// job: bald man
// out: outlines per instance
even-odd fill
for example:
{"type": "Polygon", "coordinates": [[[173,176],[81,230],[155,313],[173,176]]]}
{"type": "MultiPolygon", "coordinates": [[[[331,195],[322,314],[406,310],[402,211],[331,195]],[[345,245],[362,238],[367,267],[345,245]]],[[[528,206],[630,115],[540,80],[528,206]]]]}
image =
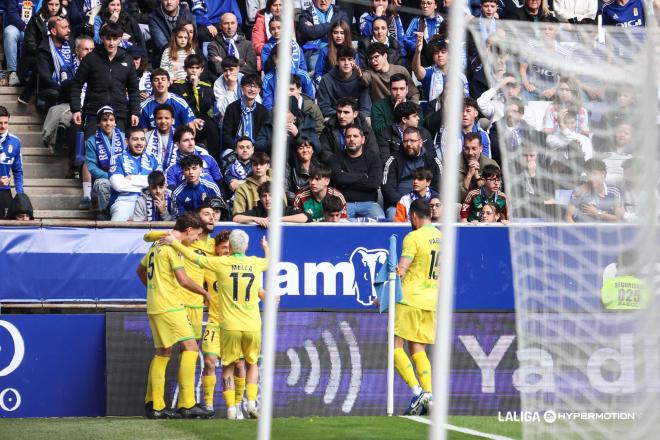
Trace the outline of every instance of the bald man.
{"type": "Polygon", "coordinates": [[[245,38],[243,34],[238,31],[238,21],[236,16],[232,13],[226,13],[222,15],[220,22],[220,28],[218,33],[208,47],[208,56],[210,67],[213,73],[219,76],[222,74],[222,70],[221,63],[224,58],[231,55],[239,59],[239,67],[241,73],[246,74],[257,73],[257,67],[256,54],[251,42],[245,38]]]}

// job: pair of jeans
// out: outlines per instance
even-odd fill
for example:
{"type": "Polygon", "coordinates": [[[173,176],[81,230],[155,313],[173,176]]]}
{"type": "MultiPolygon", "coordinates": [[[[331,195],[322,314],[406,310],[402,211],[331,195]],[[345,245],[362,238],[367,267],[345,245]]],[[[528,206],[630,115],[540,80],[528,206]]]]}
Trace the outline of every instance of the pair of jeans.
{"type": "Polygon", "coordinates": [[[12,25],[5,27],[3,33],[3,43],[7,66],[7,70],[11,72],[16,72],[17,68],[17,61],[18,51],[24,36],[24,32],[12,25]]]}
{"type": "Polygon", "coordinates": [[[347,202],[347,215],[349,219],[361,218],[365,218],[365,217],[379,220],[385,218],[385,215],[381,207],[378,203],[374,202],[347,202]]]}

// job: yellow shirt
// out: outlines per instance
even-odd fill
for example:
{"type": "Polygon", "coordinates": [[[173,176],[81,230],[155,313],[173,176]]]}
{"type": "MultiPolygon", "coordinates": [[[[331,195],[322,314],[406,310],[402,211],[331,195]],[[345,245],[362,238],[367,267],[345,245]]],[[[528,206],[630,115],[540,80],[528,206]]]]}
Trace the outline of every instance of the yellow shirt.
{"type": "Polygon", "coordinates": [[[402,280],[403,297],[401,303],[420,309],[435,311],[437,303],[438,283],[440,255],[441,233],[435,226],[428,224],[406,235],[403,241],[402,256],[412,260],[402,280]]]}
{"type": "MultiPolygon", "coordinates": [[[[198,285],[203,286],[203,282],[206,281],[208,286],[212,286],[215,280],[214,275],[206,272],[197,265],[189,260],[184,259],[183,263],[187,275],[198,285]]],[[[204,308],[204,298],[200,295],[189,290],[181,287],[180,290],[182,297],[182,301],[185,306],[195,308],[204,308]]],[[[198,240],[192,243],[191,246],[195,252],[201,255],[215,255],[215,240],[208,235],[206,240],[198,240]]],[[[156,241],[167,235],[167,231],[151,231],[144,234],[143,239],[148,242],[156,241]]]]}
{"type": "Polygon", "coordinates": [[[189,249],[175,241],[171,245],[188,259],[194,260],[200,267],[213,271],[216,277],[219,294],[220,307],[219,314],[219,324],[221,329],[243,331],[261,331],[261,318],[258,305],[259,300],[258,295],[261,285],[261,275],[267,268],[268,262],[267,258],[235,254],[229,256],[209,257],[197,255],[189,249]]]}
{"type": "Polygon", "coordinates": [[[642,279],[632,276],[620,276],[607,279],[604,283],[601,292],[601,296],[602,302],[606,309],[617,310],[628,310],[643,309],[647,308],[651,295],[646,282],[642,279]]]}
{"type": "Polygon", "coordinates": [[[180,287],[174,275],[175,270],[183,268],[183,263],[180,256],[173,247],[167,245],[163,246],[155,243],[141,261],[141,265],[147,269],[147,314],[156,314],[183,309],[183,306],[179,292],[180,287]]]}

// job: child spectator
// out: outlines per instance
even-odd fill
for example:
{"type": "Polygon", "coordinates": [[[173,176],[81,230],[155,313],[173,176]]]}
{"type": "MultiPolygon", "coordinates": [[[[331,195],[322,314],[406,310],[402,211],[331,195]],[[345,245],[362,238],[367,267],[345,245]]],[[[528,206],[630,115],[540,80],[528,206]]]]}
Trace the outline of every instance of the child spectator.
{"type": "Polygon", "coordinates": [[[158,68],[152,72],[153,95],[140,104],[141,111],[139,121],[139,126],[146,130],[155,128],[154,112],[155,108],[162,104],[167,104],[171,106],[174,111],[174,120],[173,124],[175,128],[183,125],[196,126],[195,119],[195,115],[185,100],[181,97],[168,91],[171,84],[169,73],[166,70],[158,68]]]}
{"type": "Polygon", "coordinates": [[[408,54],[414,53],[418,48],[423,59],[422,63],[431,58],[428,53],[428,46],[434,36],[440,34],[441,25],[444,20],[438,11],[438,6],[439,0],[420,0],[421,16],[417,16],[412,19],[407,29],[404,39],[404,47],[408,54]],[[422,36],[421,46],[420,46],[418,34],[422,36]]]}
{"type": "Polygon", "coordinates": [[[127,49],[132,46],[138,46],[146,51],[146,46],[142,32],[137,21],[125,11],[120,0],[104,0],[99,12],[94,19],[94,40],[96,44],[101,44],[100,30],[107,22],[111,22],[119,24],[123,32],[122,38],[119,44],[123,48],[127,49]]]}
{"type": "Polygon", "coordinates": [[[7,219],[13,202],[10,182],[13,175],[15,191],[18,195],[24,193],[23,182],[23,175],[21,149],[21,142],[19,138],[9,132],[9,123],[10,115],[6,107],[0,105],[0,219],[7,219]]]}
{"type": "Polygon", "coordinates": [[[259,132],[263,126],[270,117],[270,112],[261,104],[256,100],[261,90],[261,80],[259,76],[255,74],[246,74],[241,81],[241,96],[239,100],[235,101],[228,105],[223,118],[223,146],[228,147],[235,144],[235,139],[242,136],[255,140],[259,132]]]}
{"type": "Polygon", "coordinates": [[[30,199],[27,194],[23,193],[17,193],[13,200],[12,205],[8,219],[12,220],[21,221],[27,221],[34,220],[34,212],[32,204],[30,199]]]}
{"type": "Polygon", "coordinates": [[[497,0],[481,0],[479,19],[479,28],[481,40],[485,43],[488,38],[492,35],[495,35],[497,28],[497,19],[499,18],[497,15],[497,0]]]}
{"type": "MultiPolygon", "coordinates": [[[[264,228],[269,228],[269,221],[268,217],[272,202],[270,191],[270,182],[266,181],[257,187],[258,199],[257,205],[253,208],[244,212],[235,214],[232,220],[235,222],[244,224],[253,222],[264,228]]],[[[285,205],[281,220],[284,222],[297,223],[306,223],[311,221],[310,216],[295,208],[285,205]]]]}
{"type": "MultiPolygon", "coordinates": [[[[222,120],[227,106],[241,97],[240,85],[243,75],[239,70],[239,60],[233,56],[229,56],[224,58],[221,64],[222,68],[222,73],[215,81],[213,87],[214,96],[216,101],[216,106],[215,110],[219,117],[219,120],[222,120]]],[[[261,98],[257,97],[258,102],[261,102],[261,98]]]]}
{"type": "MultiPolygon", "coordinates": [[[[421,34],[417,34],[417,46],[413,56],[412,67],[416,77],[422,84],[423,93],[426,100],[431,101],[437,98],[442,94],[447,77],[449,63],[447,41],[443,40],[434,41],[430,46],[433,60],[433,65],[425,68],[422,64],[421,53],[423,45],[423,38],[421,34]]],[[[463,85],[464,95],[469,97],[469,89],[467,79],[463,73],[461,73],[461,78],[463,85]]]]}
{"type": "Polygon", "coordinates": [[[322,200],[323,215],[323,219],[320,221],[331,223],[347,222],[345,208],[345,203],[340,198],[336,196],[329,195],[322,200]]]}
{"type": "Polygon", "coordinates": [[[235,192],[234,199],[233,214],[241,213],[253,208],[257,205],[258,197],[257,188],[263,183],[270,180],[270,157],[265,153],[261,152],[257,152],[251,157],[252,171],[243,184],[238,187],[235,192]]]}
{"type": "Polygon", "coordinates": [[[507,223],[507,221],[502,219],[501,211],[500,207],[497,203],[493,202],[486,202],[482,208],[479,214],[478,219],[476,219],[471,222],[472,224],[485,223],[499,223],[497,222],[507,223]]]}
{"type": "Polygon", "coordinates": [[[261,71],[263,66],[262,57],[262,51],[265,44],[271,38],[272,34],[270,30],[270,23],[274,17],[280,17],[282,9],[283,0],[267,0],[263,9],[259,10],[256,14],[254,25],[252,29],[252,36],[251,40],[257,56],[257,60],[258,70],[261,71]]]}
{"type": "Polygon", "coordinates": [[[199,205],[203,203],[205,199],[216,196],[221,196],[219,188],[213,181],[201,178],[203,163],[202,159],[196,155],[188,155],[183,158],[180,163],[184,176],[185,180],[178,185],[172,194],[172,210],[177,216],[181,216],[187,211],[196,211],[199,205]]]}
{"type": "Polygon", "coordinates": [[[177,152],[177,149],[174,144],[174,109],[168,104],[159,104],[154,111],[154,116],[156,127],[148,132],[146,136],[146,151],[155,156],[162,169],[166,169],[173,162],[177,152]]]}
{"type": "Polygon", "coordinates": [[[481,211],[487,203],[494,203],[499,206],[500,220],[508,220],[508,204],[506,194],[500,191],[502,176],[501,171],[498,166],[490,165],[486,165],[481,172],[485,184],[480,188],[468,192],[463,202],[460,214],[461,222],[472,222],[480,218],[481,211]]]}
{"type": "Polygon", "coordinates": [[[175,217],[175,213],[171,211],[172,207],[171,200],[172,193],[166,186],[165,176],[161,170],[157,170],[152,172],[147,176],[148,188],[142,191],[136,202],[132,220],[135,221],[172,221],[175,217]]]}
{"type": "Polygon", "coordinates": [[[572,193],[570,202],[566,209],[564,220],[569,223],[580,222],[618,222],[623,220],[625,212],[622,201],[619,189],[615,187],[606,185],[606,180],[607,172],[605,163],[600,160],[592,158],[585,163],[585,170],[587,174],[588,181],[578,186],[572,193]]]}
{"type": "Polygon", "coordinates": [[[412,202],[420,198],[429,201],[433,198],[437,198],[439,193],[431,188],[433,173],[429,168],[416,168],[412,173],[412,191],[408,194],[404,195],[396,204],[396,211],[393,220],[395,222],[410,222],[409,209],[412,202]]]}
{"type": "Polygon", "coordinates": [[[194,54],[194,50],[187,31],[183,26],[178,26],[173,33],[168,46],[163,53],[160,66],[163,69],[168,72],[169,76],[173,81],[186,79],[186,71],[184,67],[184,63],[188,55],[194,54]]]}
{"type": "Polygon", "coordinates": [[[98,110],[96,117],[98,124],[97,132],[85,140],[85,164],[92,178],[91,183],[83,182],[83,196],[80,202],[81,209],[91,209],[91,196],[92,188],[98,199],[98,206],[102,219],[110,202],[111,193],[110,176],[110,166],[112,158],[125,150],[126,146],[124,135],[116,126],[115,116],[112,108],[107,105],[98,110]]]}
{"type": "MultiPolygon", "coordinates": [[[[401,3],[394,0],[372,0],[370,10],[362,14],[359,21],[360,35],[370,38],[374,36],[374,29],[377,20],[383,20],[387,31],[388,36],[393,38],[397,43],[397,45],[402,45],[404,41],[405,36],[401,19],[395,8],[401,3]]],[[[405,55],[404,51],[401,55],[405,55]]]]}
{"type": "Polygon", "coordinates": [[[195,119],[193,122],[196,135],[195,139],[197,143],[203,143],[206,147],[210,155],[217,159],[220,154],[220,136],[218,124],[212,118],[214,103],[214,96],[211,84],[201,80],[202,75],[204,71],[204,60],[200,55],[192,54],[185,59],[184,66],[186,73],[186,78],[183,80],[176,80],[172,86],[172,91],[183,98],[194,113],[195,119]]]}
{"type": "Polygon", "coordinates": [[[310,168],[309,175],[309,185],[297,193],[293,201],[293,206],[309,215],[313,221],[323,221],[325,218],[325,200],[330,197],[339,200],[339,217],[347,219],[346,202],[342,194],[335,188],[329,186],[332,173],[331,169],[326,165],[320,164],[310,168]]]}
{"type": "MultiPolygon", "coordinates": [[[[277,16],[271,19],[269,26],[271,36],[269,38],[262,48],[260,69],[267,73],[274,70],[274,63],[268,63],[268,61],[272,55],[276,52],[277,45],[280,40],[281,30],[281,18],[277,16]]],[[[308,70],[301,48],[294,39],[290,39],[290,43],[292,54],[292,69],[306,71],[308,70]]]]}
{"type": "Polygon", "coordinates": [[[202,161],[202,178],[219,184],[222,180],[222,175],[216,160],[205,151],[207,150],[195,145],[194,132],[189,126],[183,126],[177,128],[174,133],[174,142],[177,148],[176,155],[172,155],[175,162],[170,164],[166,169],[166,176],[168,187],[173,190],[183,181],[185,180],[183,168],[181,164],[182,159],[191,155],[199,156],[202,161]]]}
{"type": "Polygon", "coordinates": [[[573,110],[577,112],[577,122],[574,131],[585,136],[589,136],[589,131],[588,111],[582,106],[580,98],[581,94],[576,81],[572,77],[562,76],[557,85],[553,104],[548,107],[544,117],[543,127],[546,134],[551,134],[557,132],[560,128],[560,115],[568,110],[573,110]]]}
{"type": "Polygon", "coordinates": [[[602,160],[606,164],[607,172],[607,176],[606,183],[621,188],[623,183],[624,171],[623,165],[628,159],[632,158],[632,154],[635,150],[632,144],[633,134],[632,135],[633,128],[630,122],[621,122],[617,127],[614,138],[614,145],[611,150],[603,155],[602,160]]]}
{"type": "MultiPolygon", "coordinates": [[[[278,61],[277,52],[277,44],[273,49],[272,55],[266,63],[266,70],[268,73],[264,74],[262,93],[263,104],[269,111],[273,108],[276,90],[277,76],[276,66],[278,61]]],[[[312,79],[306,71],[292,66],[292,75],[298,76],[300,79],[303,93],[311,98],[315,98],[316,92],[312,79]]]]}

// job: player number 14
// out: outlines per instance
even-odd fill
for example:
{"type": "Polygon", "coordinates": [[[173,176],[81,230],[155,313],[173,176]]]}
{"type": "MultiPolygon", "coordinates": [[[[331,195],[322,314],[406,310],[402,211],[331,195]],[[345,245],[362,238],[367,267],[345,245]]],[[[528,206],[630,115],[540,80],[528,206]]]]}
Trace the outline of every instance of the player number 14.
{"type": "Polygon", "coordinates": [[[440,257],[439,253],[434,250],[430,251],[431,259],[429,269],[428,278],[431,279],[437,280],[438,278],[438,267],[440,263],[440,257]]]}

